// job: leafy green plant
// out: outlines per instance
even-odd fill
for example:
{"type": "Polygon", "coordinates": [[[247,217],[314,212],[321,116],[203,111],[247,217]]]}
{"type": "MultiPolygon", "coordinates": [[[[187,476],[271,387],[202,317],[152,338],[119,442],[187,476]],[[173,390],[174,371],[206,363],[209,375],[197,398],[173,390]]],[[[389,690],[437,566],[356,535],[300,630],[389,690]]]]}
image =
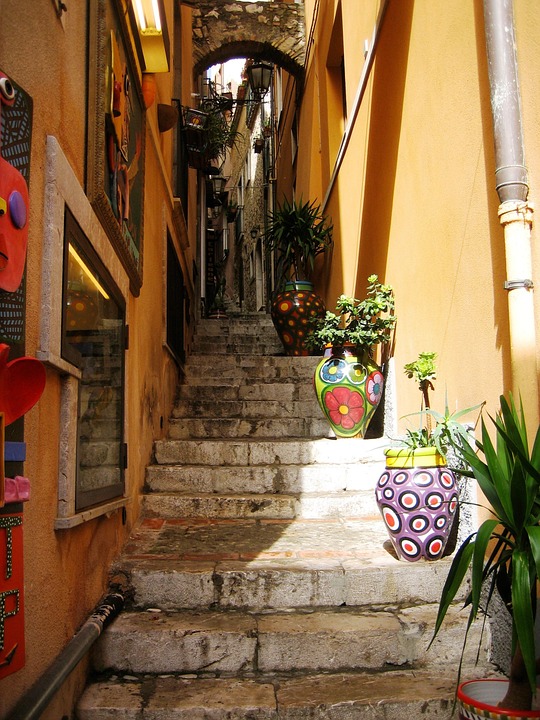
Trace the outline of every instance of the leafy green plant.
{"type": "Polygon", "coordinates": [[[512,618],[512,652],[509,691],[500,704],[502,708],[529,710],[536,687],[537,662],[534,634],[537,587],[540,569],[540,429],[538,429],[530,451],[523,408],[517,409],[511,394],[508,401],[501,395],[499,412],[496,418],[490,417],[495,429],[496,440],[494,444],[483,418],[478,453],[461,437],[452,445],[468,469],[463,473],[475,478],[490,506],[491,517],[464,541],[456,553],[442,591],[433,639],[438,633],[448,610],[464,580],[469,568],[471,572],[471,587],[464,605],[470,609],[466,635],[481,609],[485,599],[486,609],[497,589],[512,618]]]}
{"type": "Polygon", "coordinates": [[[280,280],[310,280],[312,276],[316,257],[331,248],[333,242],[332,238],[333,226],[326,216],[321,215],[320,205],[310,202],[285,201],[272,213],[268,214],[268,223],[265,235],[266,248],[268,252],[274,251],[276,255],[277,275],[280,280]]]}
{"type": "Polygon", "coordinates": [[[404,369],[407,376],[417,382],[422,395],[422,410],[404,417],[411,417],[416,416],[420,418],[420,426],[416,428],[408,428],[402,442],[411,450],[428,447],[435,447],[441,455],[446,456],[450,446],[457,444],[460,440],[467,442],[472,438],[471,430],[461,422],[462,418],[482,408],[484,403],[469,407],[460,411],[450,411],[447,395],[445,399],[444,414],[431,409],[429,391],[434,389],[433,381],[436,377],[437,371],[435,362],[437,355],[433,352],[421,352],[415,361],[405,364],[404,369]]]}
{"type": "Polygon", "coordinates": [[[225,157],[227,148],[237,147],[243,136],[241,133],[233,129],[222,112],[211,111],[208,115],[208,119],[205,127],[206,139],[205,155],[208,160],[213,160],[225,157]]]}
{"type": "Polygon", "coordinates": [[[408,377],[415,380],[418,384],[423,396],[425,409],[430,407],[429,396],[429,389],[434,390],[433,382],[436,378],[436,368],[435,361],[437,356],[435,352],[421,352],[415,361],[405,364],[404,370],[408,377]]]}
{"type": "Polygon", "coordinates": [[[390,342],[394,326],[397,318],[393,313],[395,306],[393,288],[389,285],[379,283],[377,275],[371,275],[368,279],[367,293],[364,301],[343,294],[337,300],[335,312],[327,311],[324,317],[314,318],[311,322],[311,328],[307,337],[307,345],[312,349],[321,349],[326,345],[332,345],[336,347],[342,347],[347,344],[351,344],[358,349],[371,354],[372,348],[376,345],[390,342]]]}

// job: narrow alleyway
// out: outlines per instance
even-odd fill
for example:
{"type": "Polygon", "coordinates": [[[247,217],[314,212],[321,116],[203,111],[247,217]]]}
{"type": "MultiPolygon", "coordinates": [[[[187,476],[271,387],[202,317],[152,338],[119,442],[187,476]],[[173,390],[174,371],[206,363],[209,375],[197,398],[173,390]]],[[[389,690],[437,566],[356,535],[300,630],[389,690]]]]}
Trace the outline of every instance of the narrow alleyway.
{"type": "Polygon", "coordinates": [[[128,609],[107,629],[94,654],[95,677],[79,703],[78,720],[99,720],[117,715],[127,719],[323,718],[344,719],[450,718],[452,695],[461,647],[462,620],[455,613],[437,643],[428,651],[438,596],[448,568],[446,560],[433,563],[399,563],[388,550],[384,528],[374,502],[373,489],[381,469],[383,440],[332,440],[314,397],[311,380],[316,358],[284,358],[269,317],[257,316],[202,321],[166,439],[155,443],[155,462],[148,470],[142,517],[111,577],[128,592],[128,609]]]}

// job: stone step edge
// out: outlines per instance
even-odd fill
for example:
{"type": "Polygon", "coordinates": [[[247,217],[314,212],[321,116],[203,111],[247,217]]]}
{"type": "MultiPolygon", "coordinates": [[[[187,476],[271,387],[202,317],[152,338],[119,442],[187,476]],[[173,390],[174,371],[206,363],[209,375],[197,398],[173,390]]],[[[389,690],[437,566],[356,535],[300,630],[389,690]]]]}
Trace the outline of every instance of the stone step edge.
{"type": "MultiPolygon", "coordinates": [[[[303,671],[346,671],[350,669],[373,669],[391,666],[424,668],[459,661],[467,619],[458,605],[450,608],[444,625],[434,643],[430,645],[438,606],[433,604],[411,608],[386,608],[376,613],[367,609],[359,612],[353,608],[271,613],[212,611],[186,611],[166,612],[150,609],[140,612],[123,612],[109,627],[95,647],[94,666],[100,671],[110,669],[133,672],[186,672],[203,673],[211,666],[214,671],[236,673],[241,675],[303,671]]],[[[478,621],[471,629],[465,660],[469,665],[474,663],[482,625],[478,621]]]]}
{"type": "MultiPolygon", "coordinates": [[[[298,438],[256,439],[243,437],[234,439],[224,438],[195,439],[186,442],[193,442],[198,446],[213,443],[221,445],[244,447],[249,446],[270,446],[290,449],[294,444],[306,451],[312,444],[314,449],[325,446],[329,449],[339,448],[339,455],[343,454],[342,450],[346,452],[346,447],[356,450],[354,459],[347,462],[358,462],[360,458],[368,460],[379,459],[384,459],[383,451],[393,443],[389,438],[381,437],[371,439],[349,438],[336,439],[332,438],[298,438]]],[[[186,441],[168,438],[155,440],[154,445],[172,442],[185,444],[186,441]]]]}
{"type": "Polygon", "coordinates": [[[303,498],[307,500],[328,499],[328,500],[364,498],[367,494],[371,497],[374,493],[374,487],[356,490],[324,491],[309,492],[303,491],[297,493],[285,492],[270,492],[266,491],[256,492],[200,492],[169,489],[165,490],[153,490],[150,484],[145,489],[145,494],[155,498],[161,497],[165,498],[171,497],[188,501],[200,499],[206,501],[221,501],[242,502],[261,501],[264,497],[270,501],[275,500],[281,502],[301,502],[303,498]]]}
{"type": "MultiPolygon", "coordinates": [[[[312,554],[300,557],[250,557],[246,555],[217,557],[215,553],[179,558],[177,553],[155,556],[136,549],[116,560],[111,570],[110,585],[123,590],[133,607],[140,609],[155,607],[163,610],[212,608],[222,610],[272,611],[336,607],[377,608],[404,604],[404,592],[409,606],[437,603],[448,572],[450,558],[446,557],[432,563],[405,563],[397,561],[381,546],[367,558],[338,555],[319,557],[312,554]],[[248,586],[239,589],[240,582],[248,586]]],[[[468,591],[465,585],[456,598],[456,602],[463,602],[468,591]]]]}
{"type": "MultiPolygon", "coordinates": [[[[78,704],[78,720],[91,720],[105,717],[104,713],[123,708],[122,717],[126,720],[143,720],[151,715],[154,720],[169,720],[173,711],[176,720],[191,720],[195,717],[205,717],[209,711],[213,720],[258,718],[258,720],[284,720],[301,717],[318,717],[312,713],[316,707],[323,717],[380,720],[387,717],[438,719],[443,720],[450,718],[457,679],[455,673],[407,671],[400,669],[391,669],[381,672],[357,672],[330,674],[307,674],[294,677],[278,677],[240,680],[236,678],[194,678],[190,675],[164,675],[151,678],[150,688],[148,676],[116,675],[88,685],[78,704]]],[[[463,680],[478,677],[478,669],[463,668],[463,680]]]]}

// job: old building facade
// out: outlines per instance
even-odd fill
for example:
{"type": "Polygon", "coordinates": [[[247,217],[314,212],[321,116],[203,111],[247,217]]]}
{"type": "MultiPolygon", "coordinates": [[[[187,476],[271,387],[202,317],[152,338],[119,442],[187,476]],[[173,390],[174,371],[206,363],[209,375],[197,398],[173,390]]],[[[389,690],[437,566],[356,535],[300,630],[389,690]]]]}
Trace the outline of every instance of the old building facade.
{"type": "MultiPolygon", "coordinates": [[[[8,552],[7,516],[17,517],[18,563],[24,561],[17,588],[6,583],[4,592],[24,591],[24,607],[4,603],[0,621],[6,629],[0,661],[12,650],[7,628],[16,614],[26,647],[15,672],[0,666],[0,717],[4,717],[60,653],[107,589],[110,568],[139,516],[141,491],[153,441],[166,436],[169,416],[197,320],[204,310],[207,208],[202,188],[207,178],[181,154],[183,110],[196,107],[200,72],[231,57],[262,58],[274,64],[271,165],[257,167],[251,179],[254,206],[273,208],[283,197],[316,200],[334,223],[334,250],[317,274],[316,285],[329,307],[342,292],[362,297],[368,275],[375,274],[394,287],[398,320],[392,374],[394,418],[386,433],[400,432],[399,417],[418,409],[418,393],[401,368],[423,351],[436,351],[440,365],[436,404],[464,407],[484,401],[493,413],[501,393],[521,394],[531,429],[538,425],[539,306],[535,289],[540,281],[534,209],[540,178],[539,96],[535,72],[540,34],[535,0],[514,0],[516,96],[520,151],[508,162],[498,124],[493,40],[502,20],[490,16],[490,2],[458,0],[448,3],[406,0],[306,0],[302,2],[158,2],[163,15],[161,61],[153,59],[131,0],[51,1],[4,3],[0,28],[0,68],[21,100],[2,106],[2,156],[13,165],[9,141],[24,124],[27,138],[17,156],[29,190],[26,271],[17,299],[24,316],[24,332],[2,336],[13,354],[39,358],[46,370],[45,392],[10,438],[27,445],[24,466],[5,467],[30,478],[31,498],[3,506],[0,552],[8,552]],[[507,165],[517,168],[518,178],[499,177],[507,165]],[[107,459],[107,472],[94,472],[107,459]]],[[[227,222],[230,241],[245,236],[226,273],[232,308],[242,294],[250,312],[267,308],[273,282],[264,252],[264,217],[245,216],[243,229],[227,222]]],[[[83,661],[57,692],[44,718],[69,717],[86,681],[87,661],[83,661]]],[[[232,159],[229,198],[237,198],[239,171],[232,159]]],[[[4,291],[0,317],[9,318],[14,292],[4,291]]]]}

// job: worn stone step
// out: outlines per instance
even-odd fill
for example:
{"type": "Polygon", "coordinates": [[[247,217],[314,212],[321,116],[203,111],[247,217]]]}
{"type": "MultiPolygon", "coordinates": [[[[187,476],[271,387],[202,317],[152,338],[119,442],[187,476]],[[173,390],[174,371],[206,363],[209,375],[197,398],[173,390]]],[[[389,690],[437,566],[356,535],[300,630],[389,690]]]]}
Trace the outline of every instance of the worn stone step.
{"type": "MultiPolygon", "coordinates": [[[[465,619],[459,608],[450,608],[444,628],[429,649],[437,612],[436,604],[411,608],[392,608],[378,612],[360,611],[349,608],[303,612],[251,613],[205,611],[162,612],[123,612],[109,627],[99,640],[93,654],[93,663],[96,670],[129,673],[207,673],[248,675],[308,672],[341,672],[347,670],[371,670],[402,666],[420,668],[437,666],[452,667],[458,666],[461,654],[465,619]]],[[[466,663],[474,664],[481,626],[472,629],[466,663]]]]}
{"type": "Polygon", "coordinates": [[[197,418],[171,419],[169,426],[169,436],[171,440],[195,438],[228,438],[233,439],[241,437],[250,438],[280,438],[286,436],[294,438],[328,438],[333,436],[334,434],[325,418],[321,416],[320,418],[302,417],[260,419],[250,418],[197,418]]]}
{"type": "MultiPolygon", "coordinates": [[[[262,383],[252,380],[240,384],[208,385],[202,377],[198,382],[180,386],[178,392],[179,403],[200,400],[229,401],[277,401],[281,402],[304,401],[311,401],[315,399],[314,389],[311,382],[305,381],[298,383],[275,382],[271,383],[262,383]]],[[[173,411],[173,416],[179,416],[178,405],[173,411]]]]}
{"type": "Polygon", "coordinates": [[[173,517],[240,518],[292,519],[297,518],[359,517],[372,516],[378,511],[373,492],[339,492],[341,493],[307,494],[298,497],[281,494],[261,494],[227,495],[214,493],[190,495],[185,493],[156,493],[146,494],[142,499],[142,515],[148,518],[157,517],[168,518],[173,517]]]}
{"type": "Polygon", "coordinates": [[[173,414],[173,418],[178,419],[182,418],[229,419],[241,418],[286,420],[304,418],[315,418],[319,419],[325,417],[313,393],[307,401],[250,400],[223,400],[213,399],[208,391],[209,399],[200,399],[177,402],[173,414]]]}
{"type": "Polygon", "coordinates": [[[384,461],[375,462],[331,464],[326,463],[303,465],[287,465],[277,462],[271,465],[238,466],[196,465],[162,465],[154,464],[146,469],[146,487],[149,492],[181,492],[201,494],[212,493],[234,494],[253,493],[280,493],[296,495],[302,497],[308,493],[363,492],[373,494],[376,482],[384,467],[384,461]]]}
{"type": "Polygon", "coordinates": [[[205,337],[214,334],[220,335],[234,333],[258,334],[264,332],[276,334],[274,326],[270,315],[261,313],[256,315],[252,315],[234,316],[230,314],[228,318],[220,320],[204,318],[199,320],[197,326],[196,335],[205,337]]]}
{"type": "Polygon", "coordinates": [[[268,344],[276,344],[280,343],[279,338],[272,324],[268,325],[261,325],[246,323],[229,323],[229,325],[215,323],[214,325],[208,325],[202,330],[198,327],[194,337],[194,343],[210,343],[213,341],[218,342],[226,340],[268,344]]]}
{"type": "Polygon", "coordinates": [[[251,355],[195,354],[190,356],[185,366],[185,375],[187,384],[202,378],[210,383],[213,379],[215,384],[222,384],[233,380],[241,383],[258,380],[262,383],[272,382],[296,383],[301,382],[312,383],[314,371],[319,361],[318,357],[292,358],[278,356],[268,357],[251,355]]]}
{"type": "Polygon", "coordinates": [[[329,439],[325,438],[309,439],[281,439],[213,439],[179,440],[169,439],[156,441],[154,445],[155,461],[160,464],[185,463],[191,465],[215,465],[217,459],[222,466],[278,466],[299,465],[308,466],[319,464],[336,466],[335,473],[339,473],[339,466],[355,463],[366,463],[379,462],[384,459],[384,448],[389,444],[383,438],[373,439],[329,439]]]}
{"type": "MultiPolygon", "coordinates": [[[[431,672],[394,670],[380,673],[353,673],[319,674],[286,678],[240,679],[234,678],[152,677],[116,676],[88,686],[78,704],[77,713],[78,720],[108,720],[113,716],[128,720],[253,720],[374,720],[451,720],[456,673],[452,670],[431,672]]],[[[465,673],[464,680],[472,676],[465,673]]]]}
{"type": "Polygon", "coordinates": [[[175,518],[143,519],[133,533],[121,557],[114,563],[112,583],[127,580],[135,608],[157,607],[165,610],[213,608],[253,610],[352,606],[362,608],[432,604],[438,601],[449,567],[448,557],[432,563],[423,561],[408,563],[397,560],[390,547],[382,519],[377,517],[354,519],[332,518],[321,520],[223,520],[175,518]]]}
{"type": "Polygon", "coordinates": [[[229,337],[231,338],[201,339],[195,340],[193,346],[193,350],[198,354],[210,353],[239,354],[267,356],[275,355],[283,353],[283,347],[279,340],[270,340],[266,342],[261,339],[251,339],[247,338],[229,337]]]}

